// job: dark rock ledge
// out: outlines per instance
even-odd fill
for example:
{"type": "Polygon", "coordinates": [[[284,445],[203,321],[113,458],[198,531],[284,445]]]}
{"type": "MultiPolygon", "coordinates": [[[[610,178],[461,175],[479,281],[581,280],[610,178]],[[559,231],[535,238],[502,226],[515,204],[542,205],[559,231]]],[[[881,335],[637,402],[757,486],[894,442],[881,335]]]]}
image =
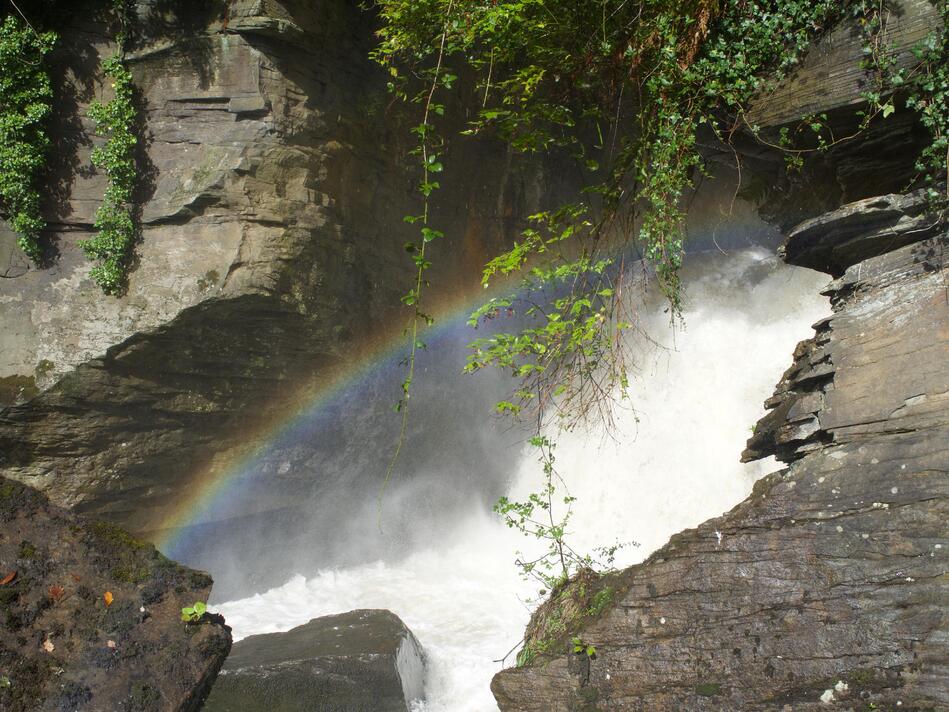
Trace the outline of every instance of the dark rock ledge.
{"type": "Polygon", "coordinates": [[[44,495],[19,483],[0,477],[0,711],[15,712],[31,710],[99,712],[191,712],[199,709],[231,647],[230,631],[219,617],[207,615],[199,622],[189,625],[180,620],[182,607],[206,600],[213,582],[207,574],[178,565],[116,527],[84,519],[50,504],[44,495]]]}
{"type": "Polygon", "coordinates": [[[800,239],[847,258],[826,268],[841,275],[828,288],[835,314],[815,326],[816,337],[801,343],[744,455],[747,460],[774,454],[791,465],[758,481],[751,496],[725,515],[677,535],[650,558],[611,579],[612,603],[596,616],[583,617],[569,633],[596,647],[596,657],[580,666],[568,646],[560,645],[523,666],[498,673],[491,687],[503,711],[592,710],[674,712],[697,710],[949,710],[949,661],[947,568],[949,505],[949,305],[944,257],[947,230],[913,233],[926,239],[909,243],[904,217],[889,220],[891,250],[878,255],[881,206],[906,205],[913,197],[887,196],[845,207],[793,231],[784,252],[790,261],[811,262],[800,239]]]}

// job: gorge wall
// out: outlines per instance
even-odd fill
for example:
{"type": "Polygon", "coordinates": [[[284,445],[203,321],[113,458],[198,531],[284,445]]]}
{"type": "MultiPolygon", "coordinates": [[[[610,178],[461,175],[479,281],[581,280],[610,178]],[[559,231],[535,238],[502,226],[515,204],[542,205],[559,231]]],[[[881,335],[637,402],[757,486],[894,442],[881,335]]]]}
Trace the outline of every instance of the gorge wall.
{"type": "MultiPolygon", "coordinates": [[[[858,141],[810,161],[800,179],[776,176],[766,152],[752,149],[748,162],[763,176],[774,175],[773,191],[760,208],[789,232],[779,252],[788,263],[826,272],[835,279],[826,287],[835,314],[815,325],[815,337],[800,344],[742,455],[746,461],[774,455],[789,466],[760,480],[749,498],[724,515],[675,536],[641,564],[594,581],[580,577],[555,592],[532,617],[519,666],[498,673],[491,687],[503,711],[630,710],[939,710],[949,708],[946,561],[946,523],[949,512],[949,298],[945,257],[949,236],[944,219],[932,214],[922,192],[893,193],[909,183],[920,139],[911,121],[879,125],[858,141]],[[573,637],[596,649],[594,656],[574,652],[573,637]]],[[[755,110],[762,121],[787,122],[799,107],[828,111],[832,122],[850,126],[862,81],[847,26],[828,34],[796,74],[755,110]]],[[[908,32],[933,6],[907,2],[900,20],[908,32]]]]}

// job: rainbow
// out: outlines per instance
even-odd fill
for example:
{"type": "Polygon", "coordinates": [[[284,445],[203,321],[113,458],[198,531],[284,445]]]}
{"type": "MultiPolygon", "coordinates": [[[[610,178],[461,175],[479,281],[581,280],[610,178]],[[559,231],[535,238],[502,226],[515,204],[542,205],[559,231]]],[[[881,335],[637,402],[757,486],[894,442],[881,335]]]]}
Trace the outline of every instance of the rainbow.
{"type": "MultiPolygon", "coordinates": [[[[264,424],[256,426],[245,438],[246,445],[216,454],[211,464],[190,479],[185,495],[168,507],[148,536],[164,553],[173,558],[182,558],[182,548],[187,542],[189,529],[199,523],[226,518],[229,512],[229,498],[240,492],[259,475],[260,465],[270,448],[304,430],[321,412],[338,404],[360,384],[384,369],[395,369],[407,350],[407,339],[399,328],[364,347],[359,356],[331,375],[305,387],[264,424]]],[[[484,290],[478,282],[440,299],[438,310],[434,310],[435,324],[422,337],[432,345],[449,335],[461,335],[471,312],[492,296],[510,293],[516,280],[512,278],[493,285],[490,291],[484,290]]],[[[627,258],[638,259],[627,244],[612,251],[614,258],[628,252],[627,258]]],[[[400,380],[398,375],[392,378],[394,395],[400,380]]]]}
{"type": "MultiPolygon", "coordinates": [[[[245,439],[246,445],[217,454],[211,464],[193,476],[189,482],[186,494],[175,502],[164,515],[150,537],[161,551],[172,558],[179,558],[187,542],[189,529],[197,523],[213,521],[227,515],[229,498],[240,491],[258,475],[259,466],[270,446],[293,437],[295,433],[305,429],[321,412],[337,404],[362,383],[382,370],[398,368],[408,349],[407,339],[399,329],[364,348],[359,356],[330,376],[306,387],[274,416],[248,434],[245,439]]],[[[432,346],[447,337],[460,334],[471,312],[499,290],[495,288],[487,292],[478,284],[442,300],[434,314],[435,323],[422,337],[432,346]]],[[[393,393],[397,393],[398,375],[393,380],[393,393]]]]}

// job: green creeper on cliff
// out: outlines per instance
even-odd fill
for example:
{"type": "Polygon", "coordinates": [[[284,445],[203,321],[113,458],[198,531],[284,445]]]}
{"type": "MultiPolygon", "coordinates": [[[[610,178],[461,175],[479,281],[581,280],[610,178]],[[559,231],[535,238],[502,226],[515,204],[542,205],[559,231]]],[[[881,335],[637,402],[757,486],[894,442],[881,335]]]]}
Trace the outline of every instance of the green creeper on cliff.
{"type": "Polygon", "coordinates": [[[40,261],[43,253],[38,239],[45,226],[40,210],[41,200],[38,184],[50,144],[44,125],[52,110],[53,91],[43,58],[54,46],[58,36],[52,32],[39,33],[13,15],[6,17],[0,27],[0,206],[18,237],[18,245],[33,261],[40,261]]]}
{"type": "Polygon", "coordinates": [[[90,107],[89,114],[96,122],[97,131],[107,136],[105,145],[95,148],[92,153],[92,163],[106,171],[109,181],[101,205],[96,211],[95,226],[98,231],[94,237],[79,243],[87,257],[102,260],[91,272],[92,277],[106,294],[118,294],[124,286],[128,262],[135,235],[135,225],[133,217],[133,194],[136,183],[135,153],[137,141],[135,126],[134,86],[131,74],[122,61],[121,56],[116,55],[102,62],[106,76],[111,79],[115,95],[112,100],[104,104],[97,102],[90,107]]]}

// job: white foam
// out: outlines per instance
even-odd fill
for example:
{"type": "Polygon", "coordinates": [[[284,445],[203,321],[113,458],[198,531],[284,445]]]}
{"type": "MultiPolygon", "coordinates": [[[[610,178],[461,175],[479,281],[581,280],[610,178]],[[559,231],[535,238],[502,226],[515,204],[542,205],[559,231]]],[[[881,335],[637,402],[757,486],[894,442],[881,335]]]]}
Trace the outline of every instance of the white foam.
{"type": "MultiPolygon", "coordinates": [[[[637,412],[619,412],[615,443],[599,432],[557,435],[557,467],[575,497],[572,540],[579,549],[611,543],[614,539],[639,541],[641,547],[620,552],[620,564],[636,563],[664,543],[671,534],[722,513],[746,497],[758,476],[775,469],[773,463],[739,464],[738,459],[752,425],[763,412],[762,404],[789,363],[796,342],[811,335],[810,325],[828,312],[827,302],[817,295],[826,279],[814,273],[777,266],[761,252],[745,251],[720,262],[688,286],[687,328],[672,335],[661,312],[648,316],[647,332],[667,347],[641,350],[631,395],[637,412]]],[[[286,630],[318,616],[360,608],[387,608],[397,614],[414,632],[427,654],[425,712],[485,712],[497,709],[488,686],[501,664],[495,661],[517,645],[530,614],[529,600],[537,594],[538,585],[522,581],[512,563],[516,551],[531,545],[491,514],[473,506],[471,513],[439,541],[409,553],[403,560],[321,572],[307,579],[299,576],[265,593],[218,606],[238,639],[252,634],[286,630]]],[[[519,463],[512,464],[512,496],[535,490],[540,472],[533,453],[526,447],[519,463]]]]}

